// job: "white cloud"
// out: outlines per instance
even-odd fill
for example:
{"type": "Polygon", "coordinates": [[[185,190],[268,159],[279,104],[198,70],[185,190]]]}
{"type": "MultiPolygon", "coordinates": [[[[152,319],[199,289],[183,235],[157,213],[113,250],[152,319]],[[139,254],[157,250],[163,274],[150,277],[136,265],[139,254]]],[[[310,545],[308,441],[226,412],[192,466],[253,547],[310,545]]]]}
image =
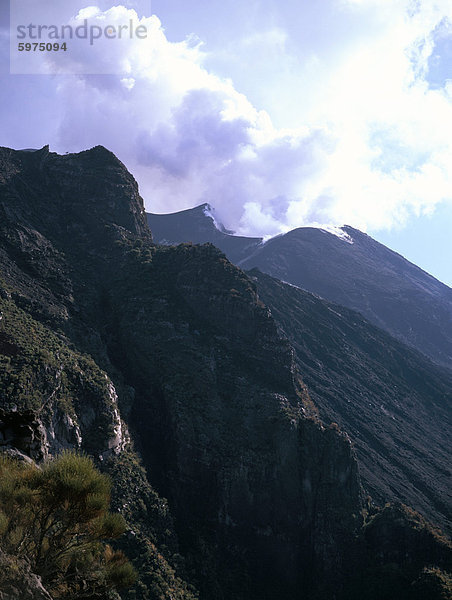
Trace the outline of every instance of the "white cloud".
{"type": "Polygon", "coordinates": [[[61,151],[75,151],[101,143],[116,152],[138,179],[148,210],[164,212],[186,208],[205,201],[212,203],[227,226],[246,234],[273,234],[299,225],[320,222],[347,223],[363,229],[385,227],[404,222],[410,214],[430,214],[438,203],[452,200],[452,108],[449,82],[432,90],[428,83],[429,59],[435,47],[435,33],[449,11],[448,2],[390,0],[331,0],[338,29],[331,43],[309,48],[280,26],[243,37],[235,49],[227,47],[219,59],[223,66],[238,64],[237,56],[257,62],[246,66],[255,90],[259,87],[262,105],[292,107],[297,103],[299,128],[275,127],[268,113],[255,107],[228,79],[214,74],[215,56],[206,54],[196,37],[177,43],[168,41],[158,17],[144,17],[121,5],[105,11],[95,7],[72,17],[119,24],[132,21],[146,25],[152,32],[147,41],[139,40],[122,49],[106,40],[91,47],[86,44],[72,60],[98,63],[99,69],[120,65],[123,75],[57,78],[54,102],[64,108],[59,123],[59,140],[51,145],[61,151]]]}

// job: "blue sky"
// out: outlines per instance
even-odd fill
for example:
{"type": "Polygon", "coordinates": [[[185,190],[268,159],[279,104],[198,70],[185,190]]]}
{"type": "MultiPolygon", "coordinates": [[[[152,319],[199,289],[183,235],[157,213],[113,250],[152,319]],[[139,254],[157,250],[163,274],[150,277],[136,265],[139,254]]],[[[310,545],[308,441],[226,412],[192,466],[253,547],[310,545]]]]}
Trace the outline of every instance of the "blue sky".
{"type": "MultiPolygon", "coordinates": [[[[88,15],[91,23],[143,23],[152,33],[147,41],[119,48],[107,41],[77,49],[76,59],[89,75],[8,75],[7,32],[3,29],[0,144],[15,147],[36,147],[49,143],[55,152],[76,151],[101,143],[112,149],[126,164],[138,180],[148,211],[170,212],[209,201],[227,226],[245,234],[272,235],[301,225],[346,224],[361,228],[451,286],[452,282],[452,12],[449,0],[286,0],[212,1],[156,0],[125,0],[112,11],[112,1],[40,0],[40,19],[56,19],[55,6],[62,22],[88,15]]],[[[5,11],[1,16],[3,27],[9,20],[5,11]]]]}

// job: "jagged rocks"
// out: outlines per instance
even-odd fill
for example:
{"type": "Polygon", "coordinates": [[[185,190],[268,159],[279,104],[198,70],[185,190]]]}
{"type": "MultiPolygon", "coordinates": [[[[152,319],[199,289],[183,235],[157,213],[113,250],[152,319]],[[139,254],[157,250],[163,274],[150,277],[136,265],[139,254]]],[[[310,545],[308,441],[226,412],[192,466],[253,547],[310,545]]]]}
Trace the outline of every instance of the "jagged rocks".
{"type": "Polygon", "coordinates": [[[6,411],[0,408],[0,449],[6,449],[15,448],[27,456],[38,461],[44,459],[47,455],[47,450],[45,441],[46,437],[46,432],[41,422],[37,419],[35,414],[31,411],[6,411]]]}
{"type": "Polygon", "coordinates": [[[52,598],[43,586],[39,577],[30,571],[25,562],[6,555],[0,550],[0,600],[52,600],[52,598]]]}

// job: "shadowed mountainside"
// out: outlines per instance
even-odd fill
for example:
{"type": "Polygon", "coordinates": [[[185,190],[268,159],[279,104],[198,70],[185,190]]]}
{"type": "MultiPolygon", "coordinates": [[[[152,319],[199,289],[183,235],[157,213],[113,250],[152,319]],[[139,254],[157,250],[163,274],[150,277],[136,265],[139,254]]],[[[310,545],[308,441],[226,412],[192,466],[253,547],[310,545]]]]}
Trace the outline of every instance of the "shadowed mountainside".
{"type": "Polygon", "coordinates": [[[356,449],[364,486],[374,499],[380,502],[398,500],[409,504],[450,533],[452,504],[450,460],[452,408],[452,375],[414,350],[410,349],[364,319],[359,313],[328,302],[298,288],[281,282],[255,269],[248,273],[257,284],[260,298],[271,308],[272,314],[296,350],[296,361],[321,416],[327,422],[335,422],[350,435],[356,449]]]}
{"type": "MultiPolygon", "coordinates": [[[[238,262],[243,266],[257,264],[260,270],[276,273],[277,277],[315,291],[325,297],[333,297],[346,306],[353,305],[377,321],[381,329],[374,326],[359,313],[267,276],[256,269],[250,272],[258,286],[259,294],[297,351],[297,363],[323,419],[336,422],[351,435],[356,447],[365,488],[380,502],[397,499],[409,503],[450,532],[451,507],[450,436],[452,378],[449,370],[437,366],[423,354],[410,349],[383,331],[410,331],[411,341],[428,338],[432,355],[443,356],[441,343],[448,353],[449,298],[451,290],[399,256],[358,231],[346,227],[338,232],[341,237],[321,230],[302,228],[251,248],[251,256],[238,262]]],[[[234,238],[219,231],[203,206],[176,214],[159,216],[168,236],[179,241],[202,240],[206,231],[212,240],[216,230],[218,246],[232,257],[234,238]]],[[[157,216],[147,214],[148,222],[154,223],[157,216]]],[[[161,229],[157,228],[154,234],[158,242],[161,229]]]]}
{"type": "Polygon", "coordinates": [[[186,242],[191,242],[197,244],[211,243],[223,251],[229,259],[235,264],[247,258],[262,242],[262,238],[252,238],[233,235],[233,232],[226,230],[220,223],[216,221],[214,209],[206,203],[195,208],[168,215],[147,213],[147,222],[158,244],[171,245],[186,242]]]}
{"type": "Polygon", "coordinates": [[[337,236],[319,229],[301,228],[269,241],[253,255],[240,262],[241,268],[248,269],[255,267],[279,279],[296,285],[327,299],[360,312],[370,321],[405,343],[417,349],[445,367],[452,368],[452,290],[396,253],[359,231],[350,227],[341,228],[354,243],[349,243],[337,236]]]}
{"type": "Polygon", "coordinates": [[[359,231],[350,227],[336,228],[337,235],[321,229],[303,227],[261,243],[254,238],[237,237],[218,231],[203,205],[192,210],[166,215],[146,215],[157,243],[205,242],[210,241],[219,247],[232,262],[247,270],[257,267],[261,271],[361,313],[372,323],[446,367],[452,370],[452,290],[396,253],[359,231]]]}
{"type": "Polygon", "coordinates": [[[15,456],[42,461],[65,447],[85,450],[113,477],[113,507],[126,517],[129,532],[119,543],[138,567],[139,581],[123,598],[232,600],[351,598],[370,600],[381,586],[398,589],[398,599],[426,598],[413,590],[438,590],[438,600],[448,585],[445,572],[450,568],[450,545],[432,527],[403,507],[378,509],[363,506],[356,459],[349,438],[335,427],[326,428],[315,418],[315,408],[294,362],[293,349],[258,296],[255,284],[211,245],[160,247],[152,243],[135,180],[115,156],[100,146],[79,154],[58,156],[47,149],[24,153],[0,148],[0,403],[2,424],[0,447],[15,456]],[[398,546],[398,531],[404,531],[403,545],[398,546]]]}

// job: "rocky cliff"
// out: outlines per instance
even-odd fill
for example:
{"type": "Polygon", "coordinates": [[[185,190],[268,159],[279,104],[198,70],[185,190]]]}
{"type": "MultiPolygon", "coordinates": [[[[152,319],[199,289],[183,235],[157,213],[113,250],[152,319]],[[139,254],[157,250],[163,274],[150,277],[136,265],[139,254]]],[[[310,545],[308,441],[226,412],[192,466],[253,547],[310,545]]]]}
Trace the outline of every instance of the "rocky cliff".
{"type": "MultiPolygon", "coordinates": [[[[366,598],[367,588],[352,575],[374,566],[373,549],[362,551],[363,519],[370,517],[363,506],[356,459],[350,440],[336,427],[323,427],[297,369],[292,348],[257,295],[255,284],[212,246],[159,247],[153,244],[135,181],[122,164],[102,147],[75,155],[58,156],[45,149],[27,153],[0,149],[0,248],[1,272],[0,371],[1,445],[7,450],[40,462],[64,447],[80,448],[93,455],[114,480],[113,506],[126,517],[130,529],[120,544],[135,562],[141,577],[133,590],[124,593],[125,598],[219,599],[338,598],[351,586],[366,598]]],[[[404,591],[418,578],[428,559],[423,554],[410,571],[396,561],[398,580],[404,591]]],[[[433,542],[438,579],[447,567],[448,542],[436,537],[433,542]]],[[[397,543],[376,520],[375,554],[386,539],[397,550],[397,543]]],[[[385,565],[392,557],[382,560],[377,581],[385,580],[385,565]]],[[[406,521],[415,541],[421,535],[406,521]]],[[[391,532],[391,518],[384,525],[391,532]]]]}
{"type": "Polygon", "coordinates": [[[362,481],[367,492],[378,502],[401,501],[414,507],[450,533],[452,510],[450,459],[450,435],[452,415],[452,377],[449,371],[434,364],[419,353],[405,346],[364,319],[359,313],[328,302],[298,288],[281,282],[256,270],[248,273],[257,284],[261,299],[271,308],[272,314],[296,349],[296,361],[323,420],[337,422],[352,438],[357,453],[362,481]]]}
{"type": "Polygon", "coordinates": [[[203,206],[169,215],[147,215],[148,221],[154,228],[154,239],[160,241],[213,241],[232,259],[243,265],[259,264],[259,268],[248,272],[257,285],[259,295],[296,350],[296,361],[321,416],[327,422],[335,422],[350,435],[355,446],[365,489],[379,502],[398,500],[414,506],[435,523],[451,532],[450,438],[452,377],[449,369],[433,364],[429,355],[450,366],[451,290],[395,253],[358,231],[347,228],[328,230],[301,228],[262,244],[248,238],[249,247],[244,250],[244,239],[227,233],[213,220],[211,207],[203,206]],[[261,270],[276,274],[279,280],[263,274],[261,270]],[[339,304],[323,299],[319,296],[336,299],[339,304]]]}

